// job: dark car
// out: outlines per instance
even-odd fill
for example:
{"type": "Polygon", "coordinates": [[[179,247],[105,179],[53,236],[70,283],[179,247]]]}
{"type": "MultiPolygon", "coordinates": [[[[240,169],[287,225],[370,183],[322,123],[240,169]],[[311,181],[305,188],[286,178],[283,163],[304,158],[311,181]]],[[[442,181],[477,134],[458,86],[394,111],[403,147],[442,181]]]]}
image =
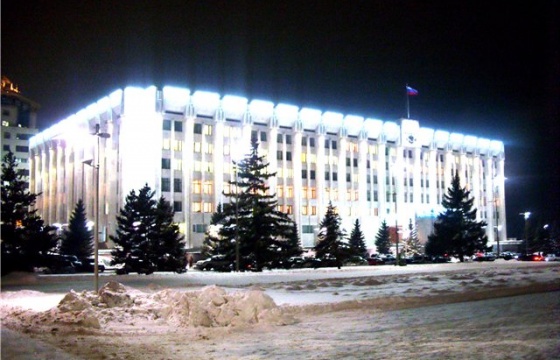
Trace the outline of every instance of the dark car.
{"type": "Polygon", "coordinates": [[[209,258],[199,261],[195,264],[195,268],[202,271],[207,271],[212,270],[216,271],[227,272],[231,271],[235,269],[235,264],[230,261],[225,255],[214,255],[209,258]]]}
{"type": "MultiPolygon", "coordinates": [[[[94,272],[95,257],[89,257],[89,258],[85,258],[81,259],[81,267],[77,269],[79,270],[77,271],[84,272],[94,272]]],[[[104,264],[98,259],[98,272],[104,272],[106,268],[104,264]]]]}
{"type": "Polygon", "coordinates": [[[368,264],[373,266],[377,265],[381,265],[385,264],[385,262],[382,258],[375,254],[374,254],[369,258],[367,260],[368,264]]]}
{"type": "Polygon", "coordinates": [[[135,272],[139,274],[144,274],[148,275],[153,273],[156,269],[156,266],[150,261],[134,255],[128,255],[123,266],[115,271],[117,275],[125,275],[130,273],[135,272]]]}
{"type": "Polygon", "coordinates": [[[361,256],[353,256],[348,259],[344,261],[344,266],[357,266],[368,265],[368,261],[364,258],[361,256]]]}
{"type": "Polygon", "coordinates": [[[534,254],[522,254],[524,255],[519,255],[517,259],[519,261],[545,261],[544,257],[542,255],[534,254]]]}
{"type": "Polygon", "coordinates": [[[43,273],[48,274],[66,274],[75,273],[77,269],[74,265],[73,260],[63,255],[55,254],[49,254],[44,256],[41,260],[41,266],[43,273]]]}

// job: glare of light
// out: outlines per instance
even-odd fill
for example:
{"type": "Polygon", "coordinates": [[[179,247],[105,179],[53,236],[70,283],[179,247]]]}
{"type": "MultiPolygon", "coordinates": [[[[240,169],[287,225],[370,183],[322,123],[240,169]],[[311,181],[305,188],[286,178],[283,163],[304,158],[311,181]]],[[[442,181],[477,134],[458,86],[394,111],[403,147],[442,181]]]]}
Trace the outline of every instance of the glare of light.
{"type": "Polygon", "coordinates": [[[163,98],[163,105],[165,110],[172,111],[176,111],[180,112],[184,111],[190,100],[190,90],[186,88],[182,88],[170,86],[166,86],[162,88],[163,98]]]}
{"type": "Polygon", "coordinates": [[[322,118],[322,122],[325,126],[325,127],[331,131],[335,131],[342,126],[343,114],[335,112],[327,111],[323,113],[322,118]]]}
{"type": "MultiPolygon", "coordinates": [[[[283,126],[292,126],[298,119],[298,114],[301,119],[301,114],[299,111],[299,107],[283,103],[278,103],[274,109],[274,113],[278,121],[278,125],[283,126]]],[[[305,121],[301,120],[305,123],[305,121]]]]}
{"type": "Polygon", "coordinates": [[[249,106],[249,110],[253,118],[263,119],[266,120],[272,117],[274,112],[274,106],[273,102],[262,100],[255,99],[250,102],[249,106]]]}
{"type": "Polygon", "coordinates": [[[221,101],[221,107],[225,114],[226,118],[235,119],[242,119],[244,114],[247,110],[247,106],[248,102],[247,98],[238,96],[230,95],[225,95],[221,101]]]}
{"type": "Polygon", "coordinates": [[[454,149],[460,149],[460,148],[463,144],[464,135],[459,133],[451,133],[449,136],[449,142],[454,149]]]}
{"type": "Polygon", "coordinates": [[[383,125],[383,132],[386,136],[386,140],[390,141],[394,141],[398,140],[400,133],[400,128],[398,124],[394,122],[385,122],[383,125]]]}
{"type": "Polygon", "coordinates": [[[424,146],[428,146],[433,142],[434,138],[434,129],[421,127],[419,130],[417,140],[419,144],[424,146]]]}
{"type": "Polygon", "coordinates": [[[303,124],[306,129],[316,129],[319,124],[320,124],[321,120],[321,116],[322,112],[320,110],[309,108],[304,107],[303,109],[302,107],[299,113],[299,116],[303,124]]]}
{"type": "Polygon", "coordinates": [[[125,88],[124,93],[124,114],[128,116],[141,117],[148,113],[149,114],[154,113],[156,104],[155,99],[155,95],[157,90],[155,86],[152,86],[147,88],[131,87],[125,88]]]}
{"type": "Polygon", "coordinates": [[[434,142],[439,145],[447,144],[449,140],[449,132],[440,130],[436,130],[434,134],[434,142]]]}
{"type": "Polygon", "coordinates": [[[214,116],[217,110],[220,105],[220,94],[213,92],[200,91],[196,91],[192,96],[192,102],[194,107],[197,114],[201,114],[205,115],[214,116]]]}
{"type": "Polygon", "coordinates": [[[497,155],[504,152],[504,145],[502,141],[494,140],[490,142],[490,149],[492,153],[492,155],[497,155]]]}
{"type": "Polygon", "coordinates": [[[468,135],[464,137],[463,142],[464,145],[468,151],[472,151],[472,150],[476,149],[477,144],[478,140],[477,137],[470,135],[468,135]]]}
{"type": "Polygon", "coordinates": [[[358,135],[359,133],[363,128],[364,122],[364,118],[360,116],[352,115],[346,115],[343,121],[344,127],[348,130],[349,134],[354,135],[358,135]]]}
{"type": "Polygon", "coordinates": [[[481,154],[488,154],[490,147],[490,139],[480,138],[478,140],[477,147],[481,154]]]}
{"type": "Polygon", "coordinates": [[[526,220],[530,218],[531,212],[527,211],[519,214],[522,215],[523,215],[524,219],[526,220]]]}
{"type": "Polygon", "coordinates": [[[363,127],[364,129],[367,133],[369,138],[371,138],[378,139],[383,130],[383,122],[384,121],[376,119],[368,118],[364,120],[363,127]]]}
{"type": "Polygon", "coordinates": [[[117,90],[113,92],[108,96],[110,101],[111,108],[116,108],[121,105],[122,101],[123,91],[120,89],[117,90]]]}

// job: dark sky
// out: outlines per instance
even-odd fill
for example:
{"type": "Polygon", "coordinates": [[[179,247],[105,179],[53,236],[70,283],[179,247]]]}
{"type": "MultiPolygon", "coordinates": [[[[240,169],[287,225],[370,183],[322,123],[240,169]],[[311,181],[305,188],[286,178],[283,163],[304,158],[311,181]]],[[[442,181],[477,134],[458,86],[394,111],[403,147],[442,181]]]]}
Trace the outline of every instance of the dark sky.
{"type": "Polygon", "coordinates": [[[53,1],[3,0],[1,4],[2,73],[18,84],[23,94],[41,104],[38,123],[41,129],[72,114],[116,89],[131,85],[174,85],[304,106],[394,121],[406,115],[404,84],[409,83],[420,95],[411,99],[411,117],[424,126],[502,140],[506,147],[506,197],[509,237],[522,236],[522,211],[530,211],[547,222],[560,218],[560,123],[559,1],[535,1],[515,3],[511,1],[288,1],[177,1],[105,0],[53,1]]]}

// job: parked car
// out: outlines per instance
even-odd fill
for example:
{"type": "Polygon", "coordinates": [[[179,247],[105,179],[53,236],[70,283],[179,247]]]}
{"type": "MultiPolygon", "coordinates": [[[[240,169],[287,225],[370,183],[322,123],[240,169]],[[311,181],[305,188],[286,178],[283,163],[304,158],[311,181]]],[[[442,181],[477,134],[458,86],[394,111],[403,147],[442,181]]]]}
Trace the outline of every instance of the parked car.
{"type": "Polygon", "coordinates": [[[360,256],[353,256],[343,262],[344,266],[357,266],[368,265],[368,261],[364,258],[360,256]]]}
{"type": "Polygon", "coordinates": [[[369,265],[375,266],[376,265],[381,265],[385,264],[385,262],[380,256],[376,254],[372,254],[367,260],[369,265]]]}
{"type": "Polygon", "coordinates": [[[499,256],[505,260],[510,260],[515,259],[515,254],[510,252],[504,252],[499,256]]]}
{"type": "Polygon", "coordinates": [[[396,257],[391,254],[385,254],[381,256],[381,258],[384,262],[384,264],[388,265],[392,265],[396,264],[396,257]]]}
{"type": "Polygon", "coordinates": [[[406,258],[405,259],[407,264],[421,264],[430,262],[430,258],[428,256],[419,254],[415,254],[406,258]]]}
{"type": "Polygon", "coordinates": [[[545,257],[545,261],[560,261],[560,256],[558,256],[554,254],[549,254],[545,257]]]}
{"type": "Polygon", "coordinates": [[[291,265],[290,264],[290,268],[315,268],[320,267],[320,260],[313,257],[291,257],[288,261],[291,265]]]}
{"type": "Polygon", "coordinates": [[[491,253],[484,253],[480,252],[473,255],[473,261],[480,261],[478,262],[487,261],[495,261],[496,259],[496,258],[495,254],[491,253]]]}
{"type": "Polygon", "coordinates": [[[524,255],[519,255],[517,259],[519,261],[545,261],[544,257],[542,255],[534,254],[522,254],[524,255]]]}
{"type": "MultiPolygon", "coordinates": [[[[85,272],[94,272],[95,257],[89,257],[89,258],[85,258],[81,260],[81,266],[78,270],[78,271],[85,272]]],[[[98,259],[98,272],[103,272],[107,269],[106,268],[103,262],[98,259]]]]}
{"type": "Polygon", "coordinates": [[[433,256],[431,260],[432,263],[449,263],[451,260],[449,256],[447,255],[436,255],[438,256],[433,256]]]}
{"type": "Polygon", "coordinates": [[[125,275],[130,273],[135,272],[139,274],[144,274],[148,275],[153,273],[156,269],[156,266],[148,260],[146,260],[138,256],[134,255],[129,255],[125,261],[124,265],[121,268],[117,268],[116,273],[118,275],[125,275]]]}
{"type": "Polygon", "coordinates": [[[40,268],[43,273],[48,274],[70,274],[76,272],[76,268],[72,260],[64,255],[54,254],[46,254],[41,260],[40,268]]]}
{"type": "Polygon", "coordinates": [[[206,259],[200,260],[195,264],[195,268],[202,271],[208,271],[210,270],[226,272],[231,271],[235,269],[235,264],[230,261],[225,255],[215,255],[206,259]]]}

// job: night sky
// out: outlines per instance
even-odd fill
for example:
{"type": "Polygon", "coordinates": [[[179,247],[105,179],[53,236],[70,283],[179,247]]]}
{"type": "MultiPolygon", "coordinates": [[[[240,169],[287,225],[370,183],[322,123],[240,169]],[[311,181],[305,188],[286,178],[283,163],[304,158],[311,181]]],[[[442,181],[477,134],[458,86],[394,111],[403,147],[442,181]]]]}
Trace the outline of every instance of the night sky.
{"type": "Polygon", "coordinates": [[[129,86],[172,85],[285,103],[393,121],[406,116],[405,83],[420,91],[410,102],[411,117],[423,126],[504,141],[506,150],[506,199],[509,237],[522,237],[523,220],[519,212],[532,211],[535,218],[547,222],[560,219],[560,100],[559,1],[532,1],[515,4],[511,1],[269,1],[174,1],[104,0],[50,1],[2,0],[1,5],[1,72],[18,85],[24,95],[40,104],[39,126],[42,130],[117,89],[129,86]]]}

